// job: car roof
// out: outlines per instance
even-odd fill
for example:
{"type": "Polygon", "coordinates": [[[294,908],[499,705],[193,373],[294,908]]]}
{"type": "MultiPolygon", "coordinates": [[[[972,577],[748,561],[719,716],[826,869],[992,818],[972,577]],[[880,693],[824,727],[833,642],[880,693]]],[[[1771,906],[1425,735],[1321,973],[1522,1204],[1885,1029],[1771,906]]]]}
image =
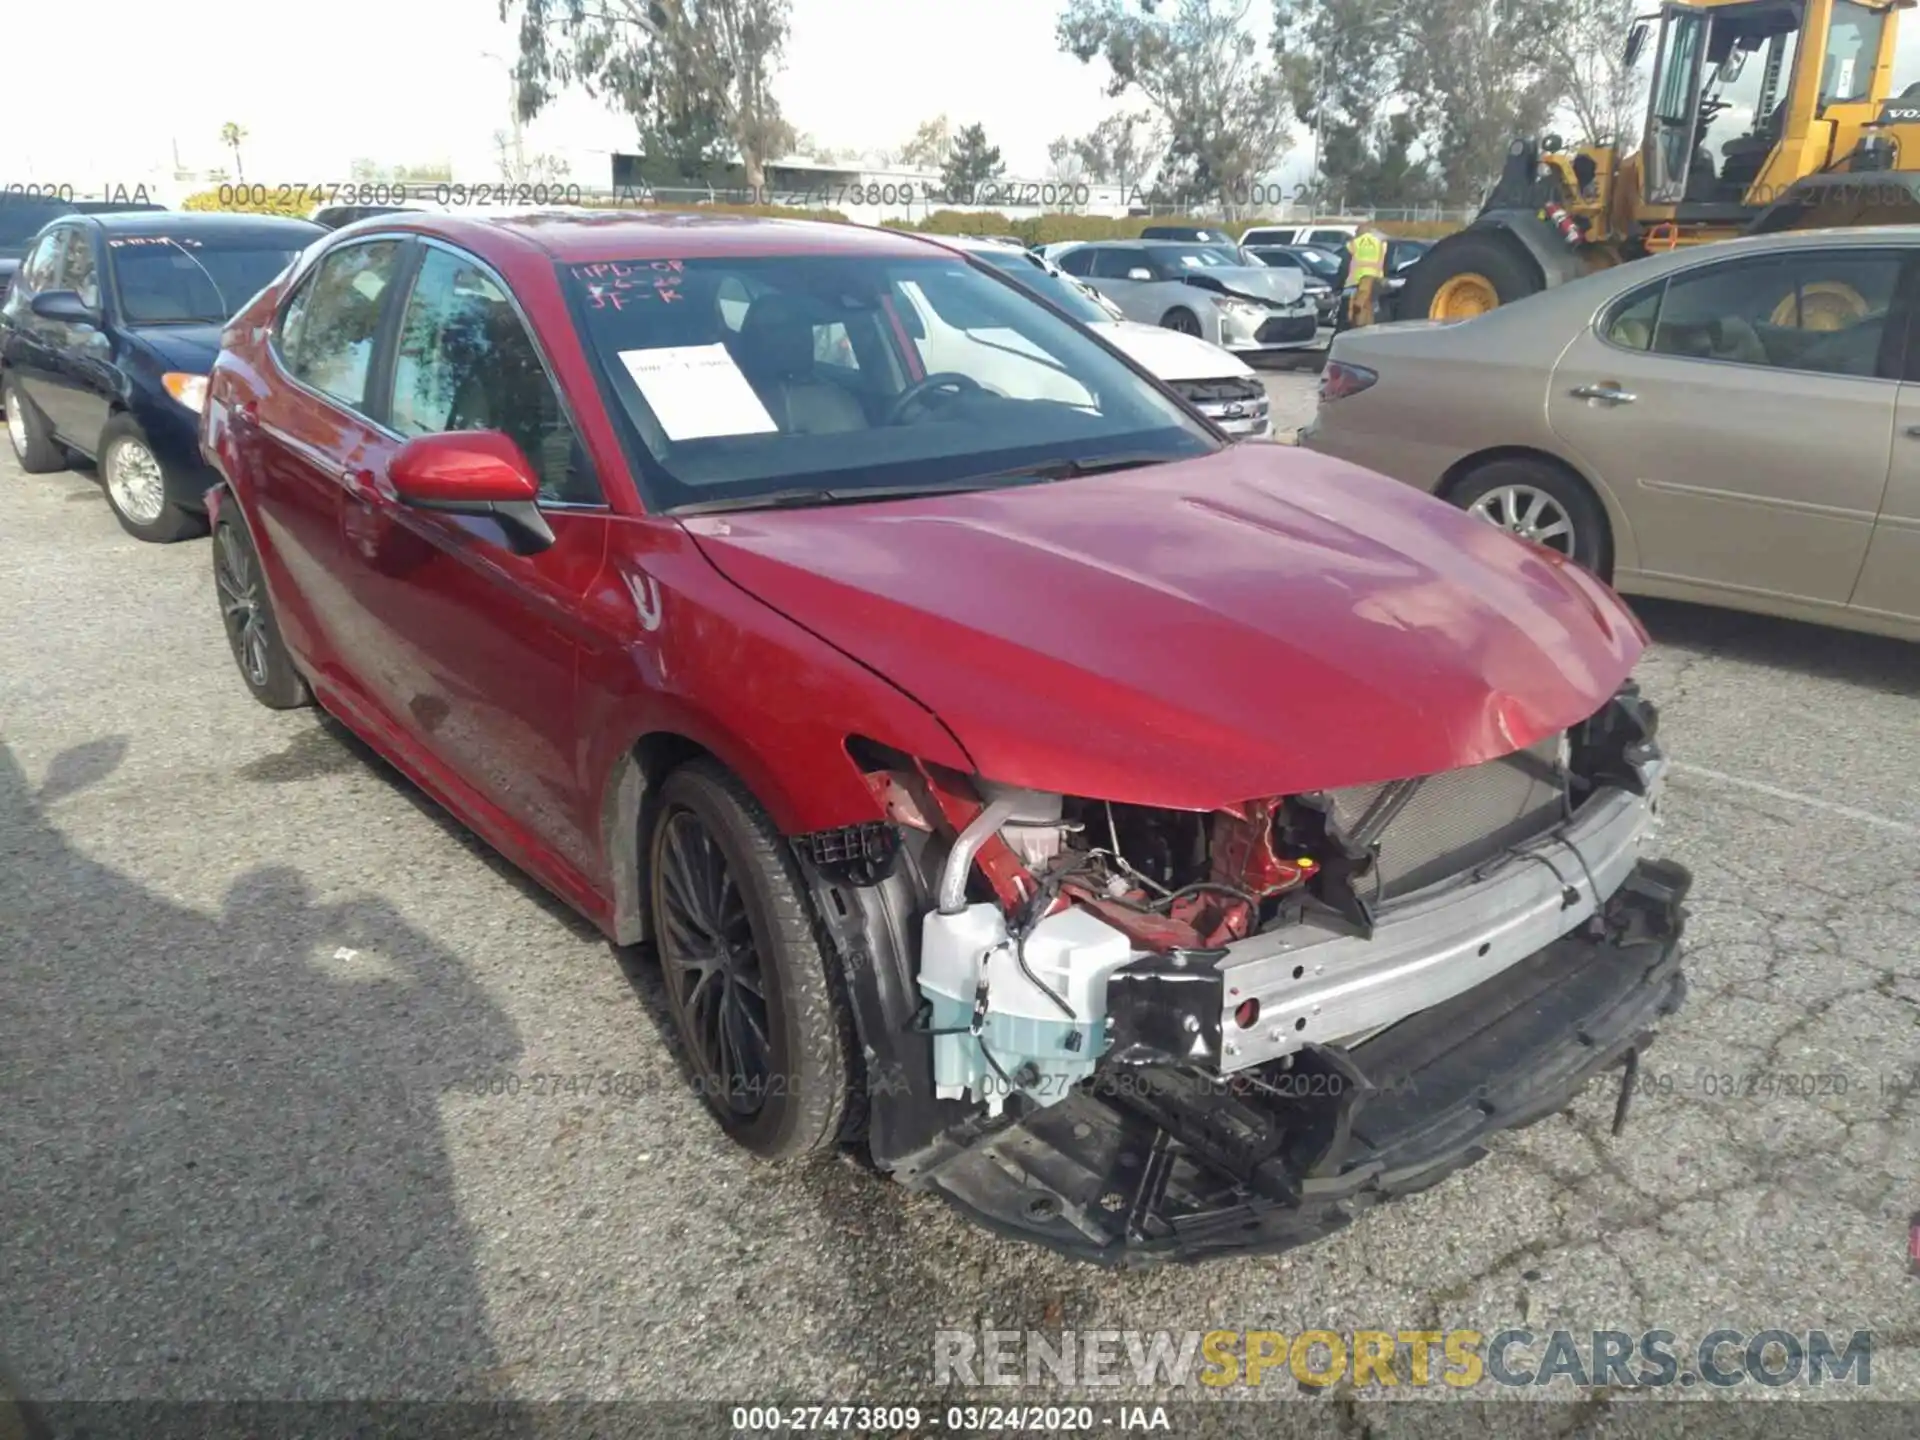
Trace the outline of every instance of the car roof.
{"type": "Polygon", "coordinates": [[[692,258],[714,255],[844,254],[900,257],[925,254],[930,237],[848,223],[718,215],[695,212],[645,212],[577,207],[548,208],[490,213],[449,213],[413,212],[370,218],[333,233],[344,234],[386,228],[438,236],[484,254],[505,242],[533,246],[561,263],[692,258]]]}
{"type": "Polygon", "coordinates": [[[291,217],[228,212],[164,211],[102,212],[81,217],[108,236],[220,237],[241,240],[284,241],[303,245],[328,232],[308,221],[291,217]]]}

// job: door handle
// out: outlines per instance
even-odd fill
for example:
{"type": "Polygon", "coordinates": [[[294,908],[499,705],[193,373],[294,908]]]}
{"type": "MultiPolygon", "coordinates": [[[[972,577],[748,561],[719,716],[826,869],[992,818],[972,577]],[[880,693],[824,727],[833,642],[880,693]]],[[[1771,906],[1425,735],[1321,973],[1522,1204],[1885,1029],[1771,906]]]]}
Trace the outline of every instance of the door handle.
{"type": "Polygon", "coordinates": [[[1574,388],[1571,393],[1577,398],[1601,401],[1612,404],[1627,404],[1635,402],[1638,398],[1636,394],[1610,385],[1584,385],[1574,388]]]}
{"type": "Polygon", "coordinates": [[[229,413],[231,422],[238,425],[251,427],[258,424],[257,404],[252,401],[242,401],[232,406],[229,413]]]}
{"type": "Polygon", "coordinates": [[[343,467],[339,473],[339,480],[348,493],[360,500],[374,500],[377,496],[373,483],[374,477],[371,470],[355,467],[343,467]]]}

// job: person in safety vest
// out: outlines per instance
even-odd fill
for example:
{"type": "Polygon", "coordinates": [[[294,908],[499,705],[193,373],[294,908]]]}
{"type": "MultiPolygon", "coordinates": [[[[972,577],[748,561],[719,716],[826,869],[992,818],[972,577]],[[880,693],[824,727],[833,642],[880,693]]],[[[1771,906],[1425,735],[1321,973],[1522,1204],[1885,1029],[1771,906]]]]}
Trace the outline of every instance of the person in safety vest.
{"type": "Polygon", "coordinates": [[[1370,223],[1363,226],[1351,244],[1348,282],[1356,288],[1351,307],[1350,324],[1356,328],[1374,324],[1376,300],[1385,282],[1388,242],[1384,233],[1375,225],[1370,223]]]}

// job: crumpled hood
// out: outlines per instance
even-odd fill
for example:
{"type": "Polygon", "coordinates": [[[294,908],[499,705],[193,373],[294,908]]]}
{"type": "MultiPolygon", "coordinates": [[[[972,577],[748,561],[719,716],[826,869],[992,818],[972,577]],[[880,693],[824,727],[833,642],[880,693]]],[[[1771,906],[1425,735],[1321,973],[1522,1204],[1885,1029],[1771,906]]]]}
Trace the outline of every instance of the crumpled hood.
{"type": "Polygon", "coordinates": [[[1222,290],[1227,293],[1271,304],[1290,305],[1299,301],[1304,293],[1305,276],[1297,270],[1256,267],[1218,267],[1192,270],[1182,277],[1187,283],[1198,283],[1200,288],[1222,290]]]}
{"type": "Polygon", "coordinates": [[[712,562],[742,587],[912,694],[946,724],[985,776],[1014,785],[1135,803],[1203,810],[1254,798],[1429,774],[1496,758],[1586,718],[1626,679],[1646,637],[1619,599],[1585,572],[1422,493],[1332,459],[1285,447],[1242,444],[1193,461],[1017,489],[839,507],[734,513],[684,521],[712,562]]]}

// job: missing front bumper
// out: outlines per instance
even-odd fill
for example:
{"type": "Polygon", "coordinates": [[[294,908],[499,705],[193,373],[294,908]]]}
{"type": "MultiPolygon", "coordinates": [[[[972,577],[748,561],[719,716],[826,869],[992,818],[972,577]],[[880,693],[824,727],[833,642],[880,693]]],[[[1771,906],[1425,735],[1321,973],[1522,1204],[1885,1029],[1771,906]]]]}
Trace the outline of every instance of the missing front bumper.
{"type": "Polygon", "coordinates": [[[1105,1071],[1104,1084],[981,1135],[911,1176],[990,1228],[1105,1265],[1194,1259],[1226,1250],[1283,1250],[1329,1234],[1378,1201],[1424,1188],[1483,1155],[1488,1137],[1563,1109],[1588,1080],[1649,1044],[1657,1021],[1677,1008],[1685,992],[1678,954],[1686,871],[1665,862],[1641,863],[1588,923],[1478,984],[1350,1048],[1312,1047],[1286,1072],[1264,1071],[1257,1085],[1171,1067],[1105,1071]]]}

